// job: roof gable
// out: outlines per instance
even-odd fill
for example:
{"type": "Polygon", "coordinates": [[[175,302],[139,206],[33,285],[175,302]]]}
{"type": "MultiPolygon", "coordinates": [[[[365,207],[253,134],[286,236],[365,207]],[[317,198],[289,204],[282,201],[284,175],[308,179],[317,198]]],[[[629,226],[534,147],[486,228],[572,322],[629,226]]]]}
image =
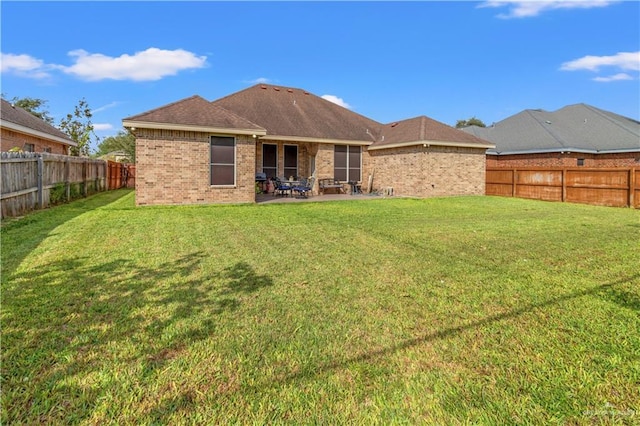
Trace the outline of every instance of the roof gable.
{"type": "Polygon", "coordinates": [[[263,84],[258,84],[241,91],[232,94],[213,102],[214,105],[223,107],[264,127],[270,136],[296,137],[329,140],[360,141],[371,144],[376,139],[378,128],[382,125],[377,122],[301,89],[263,84]]]}
{"type": "Polygon", "coordinates": [[[159,124],[167,128],[202,130],[209,130],[220,129],[254,131],[258,133],[264,133],[264,129],[256,124],[206,100],[199,96],[194,96],[133,116],[123,119],[124,125],[128,127],[153,127],[159,124]]]}
{"type": "Polygon", "coordinates": [[[43,138],[47,138],[59,143],[72,146],[77,145],[69,136],[57,128],[19,107],[13,105],[4,99],[0,99],[0,119],[3,126],[11,129],[43,138]]]}

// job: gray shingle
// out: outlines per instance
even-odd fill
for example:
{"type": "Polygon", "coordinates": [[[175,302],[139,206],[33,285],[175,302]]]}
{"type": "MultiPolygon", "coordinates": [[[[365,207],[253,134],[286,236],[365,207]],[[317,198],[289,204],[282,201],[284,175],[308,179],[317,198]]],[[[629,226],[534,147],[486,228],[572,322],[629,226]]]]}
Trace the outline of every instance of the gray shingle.
{"type": "Polygon", "coordinates": [[[462,129],[466,132],[495,143],[497,147],[488,151],[489,154],[533,153],[542,152],[578,152],[595,153],[640,151],[640,122],[626,117],[581,103],[567,106],[553,112],[541,110],[526,110],[505,119],[487,128],[472,126],[462,129]]]}

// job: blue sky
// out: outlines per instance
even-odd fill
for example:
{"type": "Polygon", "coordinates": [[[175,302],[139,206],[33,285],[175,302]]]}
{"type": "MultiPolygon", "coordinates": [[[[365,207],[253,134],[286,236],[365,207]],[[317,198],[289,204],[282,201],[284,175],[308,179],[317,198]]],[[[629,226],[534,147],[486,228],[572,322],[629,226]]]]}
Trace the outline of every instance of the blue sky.
{"type": "Polygon", "coordinates": [[[196,94],[212,101],[260,82],[305,89],[383,123],[424,115],[451,125],[475,115],[489,125],[525,109],[555,110],[569,104],[584,103],[640,120],[640,1],[574,1],[396,2],[1,2],[2,92],[6,98],[33,97],[48,100],[48,108],[56,123],[84,97],[94,112],[93,120],[99,137],[117,134],[122,119],[196,94]]]}

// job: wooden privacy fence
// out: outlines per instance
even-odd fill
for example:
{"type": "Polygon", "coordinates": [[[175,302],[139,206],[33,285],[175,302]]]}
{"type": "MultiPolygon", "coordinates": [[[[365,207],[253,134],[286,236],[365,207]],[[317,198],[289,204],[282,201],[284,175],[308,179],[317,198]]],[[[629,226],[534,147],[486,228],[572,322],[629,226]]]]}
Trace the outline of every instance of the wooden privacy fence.
{"type": "Polygon", "coordinates": [[[624,168],[502,168],[486,168],[486,194],[553,201],[559,201],[621,207],[625,206],[640,208],[640,167],[628,167],[624,168]]]}
{"type": "Polygon", "coordinates": [[[107,189],[108,168],[106,161],[80,157],[76,157],[43,153],[0,153],[0,193],[1,213],[2,217],[18,216],[34,209],[47,207],[51,204],[61,203],[107,189]]]}
{"type": "Polygon", "coordinates": [[[107,185],[109,190],[121,188],[125,187],[130,188],[135,188],[135,165],[131,164],[127,164],[111,161],[107,161],[108,173],[108,181],[107,185]]]}

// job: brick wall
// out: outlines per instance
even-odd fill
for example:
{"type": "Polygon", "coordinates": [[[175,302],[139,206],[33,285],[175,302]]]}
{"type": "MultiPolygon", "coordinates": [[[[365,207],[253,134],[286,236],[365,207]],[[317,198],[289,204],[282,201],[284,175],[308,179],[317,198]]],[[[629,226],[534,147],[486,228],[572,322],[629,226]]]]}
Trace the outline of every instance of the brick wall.
{"type": "Polygon", "coordinates": [[[1,138],[0,151],[6,152],[15,147],[17,147],[24,151],[26,144],[34,144],[34,152],[45,152],[48,147],[53,154],[59,154],[68,155],[68,146],[57,142],[14,131],[6,128],[1,128],[1,138]]]}
{"type": "Polygon", "coordinates": [[[135,133],[136,137],[136,205],[165,204],[230,203],[255,202],[255,165],[256,148],[255,140],[250,136],[240,135],[236,136],[236,185],[231,187],[211,187],[210,182],[210,149],[208,133],[165,130],[137,129],[135,133]]]}
{"type": "Polygon", "coordinates": [[[373,188],[378,189],[392,187],[395,195],[423,197],[459,195],[483,195],[485,191],[485,149],[479,149],[448,147],[425,147],[419,145],[409,147],[370,151],[371,161],[371,166],[374,170],[373,188]]]}
{"type": "Polygon", "coordinates": [[[507,155],[495,156],[497,155],[487,155],[487,167],[493,168],[498,167],[512,168],[523,167],[577,167],[578,159],[584,159],[583,167],[590,168],[603,168],[630,167],[640,165],[640,149],[639,152],[610,154],[553,153],[507,155]]]}

